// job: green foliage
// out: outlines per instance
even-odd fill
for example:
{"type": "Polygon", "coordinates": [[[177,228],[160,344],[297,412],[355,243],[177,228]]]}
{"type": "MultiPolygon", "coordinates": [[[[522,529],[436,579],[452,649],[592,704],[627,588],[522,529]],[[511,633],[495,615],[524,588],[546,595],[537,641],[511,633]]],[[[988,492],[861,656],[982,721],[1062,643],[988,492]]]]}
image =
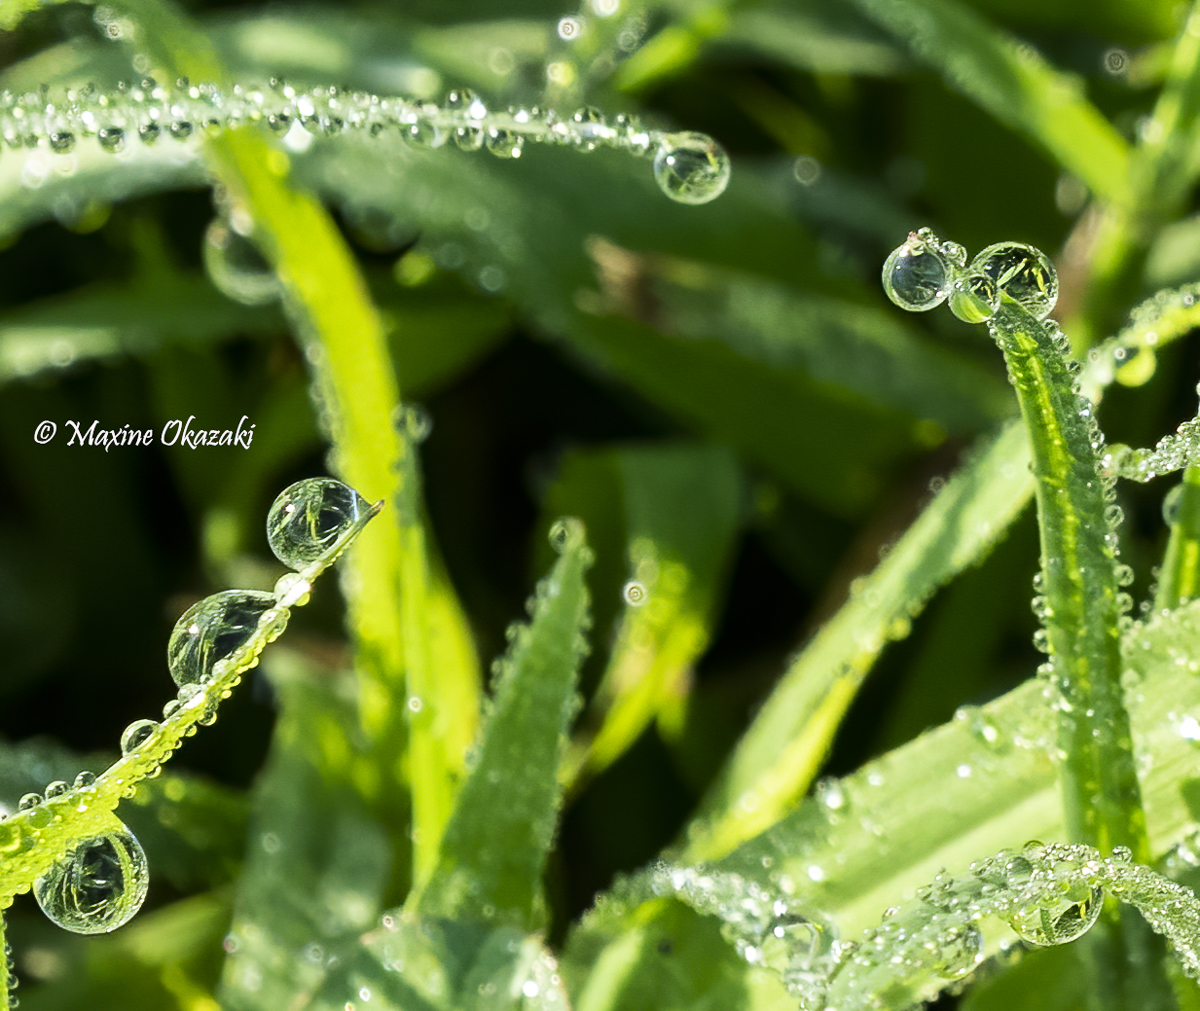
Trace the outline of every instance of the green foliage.
{"type": "Polygon", "coordinates": [[[999,4],[958,0],[589,0],[575,14],[538,0],[268,9],[126,0],[95,6],[0,3],[8,55],[0,104],[0,488],[0,876],[1,1006],[146,1009],[795,1009],[907,1007],[968,986],[963,1007],[1190,1008],[1196,1005],[1200,683],[1200,419],[1195,418],[1195,185],[1200,174],[1200,13],[1165,4],[999,4]],[[335,525],[334,544],[282,581],[263,549],[261,521],[279,487],[326,470],[370,499],[271,515],[335,525]],[[255,591],[187,613],[238,643],[207,679],[186,673],[160,724],[143,721],[169,698],[162,659],[218,647],[170,628],[192,601],[235,584],[255,591]],[[110,937],[76,938],[39,916],[30,889],[55,922],[102,931],[133,914],[143,850],[151,878],[147,908],[110,937]],[[1031,242],[1055,256],[1059,281],[1030,246],[989,247],[983,266],[917,228],[930,223],[969,244],[1031,242]],[[896,243],[886,282],[910,309],[947,299],[968,328],[943,313],[906,317],[880,297],[879,266],[896,243]],[[349,544],[338,595],[312,579],[349,544]],[[1184,480],[1162,507],[1143,487],[1181,469],[1184,480]],[[185,419],[225,444],[168,442],[185,419]],[[727,165],[705,129],[734,154],[729,191],[711,202],[727,165]],[[118,873],[125,890],[95,886],[96,868],[118,873]]]}

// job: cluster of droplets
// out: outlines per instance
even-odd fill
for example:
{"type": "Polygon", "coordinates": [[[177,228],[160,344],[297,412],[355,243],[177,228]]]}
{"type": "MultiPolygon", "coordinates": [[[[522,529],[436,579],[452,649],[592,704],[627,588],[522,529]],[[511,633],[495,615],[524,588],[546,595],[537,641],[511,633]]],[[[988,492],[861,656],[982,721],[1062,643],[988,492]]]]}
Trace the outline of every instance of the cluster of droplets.
{"type": "Polygon", "coordinates": [[[676,897],[700,913],[719,918],[723,934],[747,962],[776,972],[789,992],[798,999],[804,1011],[820,1011],[824,1006],[829,977],[844,952],[832,922],[810,909],[798,909],[794,903],[739,875],[702,867],[684,867],[660,863],[650,871],[650,887],[655,895],[676,897]]]}
{"type": "MultiPolygon", "coordinates": [[[[163,721],[140,719],[125,727],[120,744],[123,759],[103,777],[119,787],[121,796],[132,796],[136,769],[153,776],[169,750],[194,733],[196,725],[215,722],[217,705],[240,682],[241,672],[256,663],[259,651],[285,629],[291,608],[307,602],[312,580],[338,557],[383,504],[368,505],[354,489],[328,477],[298,481],[279,495],[267,516],[267,538],[275,557],[292,570],[278,579],[273,592],[230,590],[211,595],[189,608],[178,621],[167,644],[168,667],[179,692],[163,707],[163,721]]],[[[113,816],[105,831],[77,843],[32,883],[35,897],[46,915],[59,926],[77,933],[100,933],[116,929],[135,915],[147,892],[148,872],[145,856],[136,838],[113,816]]],[[[0,818],[0,853],[20,872],[19,860],[31,856],[42,831],[62,822],[71,808],[83,813],[99,802],[103,782],[90,772],[81,772],[71,784],[59,780],[21,798],[15,818],[0,818]]]]}
{"type": "Polygon", "coordinates": [[[991,951],[1005,950],[1016,937],[1033,946],[1055,946],[1078,940],[1096,923],[1107,894],[1133,905],[1171,943],[1189,976],[1200,974],[1200,901],[1187,889],[1132,861],[1130,850],[1119,847],[1107,858],[1089,846],[1031,842],[1019,851],[1007,850],[972,864],[966,874],[940,872],[909,901],[886,910],[880,922],[855,942],[839,940],[831,923],[741,875],[704,867],[680,867],[661,862],[648,873],[652,894],[675,897],[701,913],[719,918],[725,935],[748,962],[777,971],[805,1011],[864,1011],[885,1006],[899,1009],[914,1006],[970,975],[991,951]]]}
{"type": "Polygon", "coordinates": [[[135,142],[149,146],[164,140],[184,141],[195,135],[211,135],[249,123],[261,123],[280,137],[298,130],[311,136],[329,137],[349,132],[398,135],[415,147],[429,149],[450,146],[469,151],[485,150],[503,159],[519,158],[527,142],[566,146],[586,152],[606,147],[653,160],[653,174],[662,192],[677,202],[702,205],[723,193],[731,174],[728,154],[709,136],[694,132],[667,132],[646,128],[636,117],[620,114],[610,118],[591,106],[566,116],[535,107],[494,111],[468,89],[450,91],[442,104],[328,87],[297,89],[281,79],[223,89],[211,84],[193,84],[183,77],[171,88],[147,78],[136,84],[120,84],[113,93],[90,86],[53,93],[47,88],[20,94],[0,93],[0,143],[18,152],[40,149],[56,155],[70,155],[82,138],[93,138],[103,151],[118,155],[135,142]]]}
{"type": "Polygon", "coordinates": [[[966,249],[958,243],[940,240],[928,227],[909,234],[907,240],[890,254],[883,267],[883,287],[893,302],[908,311],[928,311],[948,300],[952,313],[968,323],[986,322],[995,315],[1004,297],[1019,303],[1037,319],[1044,319],[1053,309],[1057,299],[1058,285],[1056,271],[1048,258],[1034,247],[1020,243],[1002,242],[985,247],[968,265],[966,249]]]}

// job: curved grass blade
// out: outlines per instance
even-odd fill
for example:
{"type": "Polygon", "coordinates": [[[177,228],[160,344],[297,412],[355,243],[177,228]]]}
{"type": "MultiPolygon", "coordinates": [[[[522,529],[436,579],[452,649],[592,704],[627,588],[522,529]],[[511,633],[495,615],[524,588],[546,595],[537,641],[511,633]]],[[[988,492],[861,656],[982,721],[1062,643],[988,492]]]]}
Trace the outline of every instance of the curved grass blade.
{"type": "Polygon", "coordinates": [[[779,820],[799,801],[814,779],[842,719],[861,682],[888,641],[905,637],[911,621],[938,587],[985,554],[1027,503],[1034,487],[1028,473],[1028,442],[1023,425],[1013,424],[949,481],[873,573],[865,578],[851,598],[799,654],[738,745],[686,834],[685,859],[689,862],[718,858],[779,820]]]}
{"type": "Polygon", "coordinates": [[[1129,200],[1130,150],[1120,134],[1086,98],[1077,79],[1049,66],[1029,46],[1023,46],[956,0],[854,0],[855,6],[908,45],[915,56],[939,71],[948,84],[966,95],[1001,122],[1006,123],[1046,149],[1060,166],[1080,178],[1092,192],[1108,203],[1121,205],[1129,200]]]}
{"type": "Polygon", "coordinates": [[[583,577],[592,560],[580,521],[568,518],[555,524],[550,537],[561,554],[548,576],[540,582],[531,604],[531,624],[512,626],[510,651],[497,663],[494,696],[480,734],[476,755],[441,842],[436,868],[427,883],[412,892],[406,907],[422,916],[456,918],[508,924],[530,929],[543,925],[545,913],[541,879],[553,836],[562,792],[557,777],[569,726],[577,704],[577,675],[586,647],[583,634],[589,623],[588,595],[583,577]]]}

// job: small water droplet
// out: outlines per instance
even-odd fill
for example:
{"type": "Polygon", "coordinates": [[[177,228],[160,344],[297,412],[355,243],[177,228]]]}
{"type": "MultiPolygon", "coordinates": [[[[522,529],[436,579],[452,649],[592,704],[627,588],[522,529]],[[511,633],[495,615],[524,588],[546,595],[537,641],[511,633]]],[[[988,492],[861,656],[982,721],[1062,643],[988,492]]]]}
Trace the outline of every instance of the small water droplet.
{"type": "Polygon", "coordinates": [[[206,271],[214,286],[226,296],[244,305],[262,305],[277,301],[282,291],[278,278],[251,241],[239,233],[225,221],[219,218],[212,221],[206,231],[202,252],[206,271]]]}
{"type": "Polygon", "coordinates": [[[927,311],[943,303],[949,294],[951,279],[950,267],[939,247],[936,237],[927,228],[909,234],[908,239],[891,253],[885,262],[882,275],[883,286],[889,298],[897,305],[909,311],[927,311]]]}
{"type": "Polygon", "coordinates": [[[407,403],[400,408],[400,419],[404,433],[414,444],[421,444],[427,440],[433,429],[433,419],[423,404],[407,403]]]}
{"type": "Polygon", "coordinates": [[[76,143],[76,138],[73,133],[66,131],[56,131],[51,133],[48,138],[50,149],[56,153],[63,154],[71,152],[74,148],[76,143]]]}
{"type": "Polygon", "coordinates": [[[129,755],[149,739],[158,727],[158,722],[146,719],[133,722],[126,727],[120,739],[120,747],[123,755],[129,755]]]}
{"type": "Polygon", "coordinates": [[[61,780],[51,782],[46,786],[44,794],[47,799],[51,799],[65,794],[69,788],[69,784],[61,780]]]}
{"type": "Polygon", "coordinates": [[[1173,525],[1178,522],[1179,511],[1185,485],[1179,484],[1169,490],[1163,500],[1162,507],[1162,514],[1164,522],[1168,525],[1173,525]]]}
{"type": "Polygon", "coordinates": [[[73,784],[75,789],[84,789],[93,785],[96,781],[96,775],[88,770],[83,770],[76,777],[73,784]]]}
{"type": "Polygon", "coordinates": [[[331,559],[345,543],[344,537],[371,513],[371,508],[357,492],[342,482],[327,478],[313,478],[294,483],[277,497],[268,514],[267,525],[268,542],[277,558],[292,569],[301,569],[312,563],[331,559]]]}
{"type": "Polygon", "coordinates": [[[933,968],[938,975],[946,979],[958,979],[973,971],[982,962],[984,955],[984,941],[981,932],[972,925],[955,924],[948,927],[937,939],[937,955],[933,968]]]}
{"type": "Polygon", "coordinates": [[[574,528],[578,527],[578,521],[566,518],[554,522],[549,531],[548,537],[551,547],[560,554],[564,552],[572,542],[573,536],[580,536],[574,528]]]}
{"type": "Polygon", "coordinates": [[[498,158],[507,159],[520,158],[525,140],[523,135],[514,131],[506,130],[490,126],[486,131],[484,137],[484,145],[487,151],[498,158]]]}
{"type": "Polygon", "coordinates": [[[628,605],[637,607],[645,604],[648,596],[646,586],[638,580],[630,580],[624,584],[622,591],[623,598],[628,605]]]}
{"type": "Polygon", "coordinates": [[[168,665],[175,683],[181,687],[201,685],[210,678],[215,665],[249,640],[257,627],[259,618],[276,605],[275,596],[263,592],[243,590],[227,590],[208,597],[189,608],[176,624],[168,643],[168,665]]]}
{"type": "Polygon", "coordinates": [[[1123,522],[1124,516],[1123,509],[1118,505],[1113,504],[1107,506],[1104,511],[1104,518],[1107,525],[1111,527],[1117,527],[1123,522]]]}
{"type": "Polygon", "coordinates": [[[97,132],[97,139],[102,149],[109,153],[118,153],[125,148],[125,131],[118,127],[104,127],[97,132]]]}
{"type": "Polygon", "coordinates": [[[1000,304],[1000,293],[994,280],[986,274],[974,272],[955,277],[950,285],[949,306],[954,315],[965,322],[973,324],[983,322],[993,317],[1000,304]]]}
{"type": "Polygon", "coordinates": [[[33,884],[35,898],[47,917],[58,926],[77,933],[90,934],[109,932],[125,924],[140,908],[148,889],[148,870],[144,852],[135,837],[122,825],[118,828],[80,843],[33,884]]]}
{"type": "Polygon", "coordinates": [[[1002,242],[988,246],[977,255],[970,267],[971,273],[984,274],[993,280],[1000,292],[1017,302],[1039,320],[1049,315],[1057,301],[1058,287],[1057,275],[1052,263],[1040,250],[1026,244],[1011,242],[1002,242]]]}
{"type": "Polygon", "coordinates": [[[42,803],[43,799],[42,795],[38,793],[32,792],[23,795],[19,800],[18,805],[18,810],[23,811],[29,810],[37,806],[42,803]]]}
{"type": "Polygon", "coordinates": [[[663,192],[677,202],[696,205],[706,203],[716,198],[726,189],[731,173],[731,162],[723,148],[707,135],[693,132],[666,135],[654,156],[653,168],[656,181],[663,192]]]}

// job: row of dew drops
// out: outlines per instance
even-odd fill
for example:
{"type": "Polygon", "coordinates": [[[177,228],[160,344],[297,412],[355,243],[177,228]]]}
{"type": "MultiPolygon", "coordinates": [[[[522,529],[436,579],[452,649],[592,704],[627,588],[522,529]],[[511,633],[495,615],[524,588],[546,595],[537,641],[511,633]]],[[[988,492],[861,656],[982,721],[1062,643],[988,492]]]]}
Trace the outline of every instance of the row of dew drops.
{"type": "Polygon", "coordinates": [[[450,145],[466,151],[486,150],[501,158],[519,158],[526,141],[564,146],[587,152],[606,147],[653,160],[653,175],[661,191],[677,202],[702,205],[723,193],[732,171],[727,153],[711,137],[694,131],[666,132],[647,128],[634,116],[619,114],[610,119],[594,107],[584,107],[567,116],[536,107],[491,111],[479,97],[465,88],[448,92],[443,104],[321,86],[299,91],[279,77],[262,84],[234,85],[225,91],[213,84],[195,84],[181,77],[171,89],[148,77],[137,84],[120,83],[113,93],[91,86],[54,92],[47,88],[20,94],[0,93],[0,140],[13,151],[41,149],[57,155],[70,155],[81,137],[94,137],[102,150],[114,155],[126,150],[132,136],[148,147],[167,136],[181,142],[197,134],[216,134],[247,123],[261,123],[284,138],[297,128],[311,136],[328,137],[347,132],[399,135],[415,147],[429,149],[450,145]]]}
{"type": "MultiPolygon", "coordinates": [[[[267,539],[276,557],[292,570],[279,578],[272,592],[229,589],[200,600],[182,615],[171,634],[167,649],[168,667],[179,692],[163,708],[164,721],[200,710],[199,724],[215,723],[218,700],[228,696],[251,658],[233,655],[257,637],[259,649],[286,627],[290,607],[307,603],[312,580],[343,551],[381,505],[370,506],[353,488],[330,478],[313,478],[294,483],[276,498],[267,517],[267,539]]],[[[111,829],[79,843],[32,884],[36,900],[49,919],[66,930],[87,934],[110,932],[128,922],[141,906],[149,887],[146,855],[136,837],[114,816],[111,829]]],[[[48,785],[43,794],[29,793],[18,801],[35,830],[63,821],[46,803],[71,793],[82,812],[97,789],[97,776],[84,770],[71,784],[59,780],[48,785]]],[[[128,725],[119,744],[126,759],[155,744],[160,722],[143,719],[128,725]]],[[[0,824],[0,852],[20,847],[23,841],[15,826],[0,824]]],[[[196,733],[194,724],[184,734],[196,733]]]]}
{"type": "Polygon", "coordinates": [[[1130,850],[1118,847],[1108,859],[1087,846],[1030,842],[1020,851],[1006,850],[971,865],[968,873],[955,876],[943,870],[910,901],[887,910],[879,926],[866,931],[859,942],[842,940],[829,918],[737,874],[706,867],[680,867],[661,862],[649,874],[653,894],[678,898],[699,912],[721,919],[723,932],[746,962],[774,971],[805,1011],[847,1011],[877,1007],[882,993],[899,1009],[927,998],[947,982],[961,980],[983,963],[986,947],[983,930],[988,919],[1007,923],[1021,940],[1038,947],[1069,943],[1084,935],[1098,920],[1106,890],[1140,908],[1156,929],[1167,936],[1182,959],[1185,973],[1195,978],[1200,967],[1195,950],[1195,929],[1200,923],[1200,905],[1186,889],[1132,862],[1130,850]]]}

